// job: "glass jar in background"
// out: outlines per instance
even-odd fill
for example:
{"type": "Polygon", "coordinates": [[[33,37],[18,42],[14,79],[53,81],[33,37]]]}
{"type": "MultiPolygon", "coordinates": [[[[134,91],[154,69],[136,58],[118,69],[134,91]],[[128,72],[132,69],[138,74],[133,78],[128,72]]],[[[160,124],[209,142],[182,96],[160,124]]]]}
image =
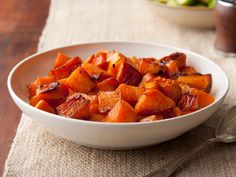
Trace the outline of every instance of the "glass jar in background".
{"type": "Polygon", "coordinates": [[[216,50],[218,51],[225,56],[233,57],[236,56],[236,0],[218,0],[217,3],[215,10],[216,33],[216,37],[214,45],[216,50]]]}

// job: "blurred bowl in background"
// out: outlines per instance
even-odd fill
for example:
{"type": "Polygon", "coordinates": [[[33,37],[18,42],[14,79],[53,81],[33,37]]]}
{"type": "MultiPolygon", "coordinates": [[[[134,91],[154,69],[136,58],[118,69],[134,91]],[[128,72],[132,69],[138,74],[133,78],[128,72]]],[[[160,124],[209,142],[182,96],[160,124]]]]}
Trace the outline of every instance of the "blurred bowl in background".
{"type": "Polygon", "coordinates": [[[213,28],[214,26],[214,8],[212,8],[201,6],[172,6],[155,1],[147,0],[150,2],[152,10],[160,17],[172,23],[185,26],[197,28],[213,28]]]}

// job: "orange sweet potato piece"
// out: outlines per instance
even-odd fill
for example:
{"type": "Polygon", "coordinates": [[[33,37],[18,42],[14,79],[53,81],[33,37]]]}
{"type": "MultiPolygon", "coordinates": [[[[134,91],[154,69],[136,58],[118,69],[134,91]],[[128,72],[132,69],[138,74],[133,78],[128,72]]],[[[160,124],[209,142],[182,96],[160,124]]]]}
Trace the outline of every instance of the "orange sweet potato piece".
{"type": "Polygon", "coordinates": [[[154,121],[161,120],[163,119],[163,115],[159,114],[157,115],[152,115],[141,119],[140,122],[150,122],[154,121]]]}
{"type": "Polygon", "coordinates": [[[119,83],[123,83],[134,86],[138,86],[141,80],[142,80],[142,76],[141,73],[138,72],[134,67],[127,63],[123,63],[122,66],[121,64],[118,70],[116,79],[117,79],[119,83]]]}
{"type": "Polygon", "coordinates": [[[171,62],[172,60],[176,65],[178,69],[179,69],[185,66],[186,66],[186,55],[184,53],[176,52],[177,53],[173,53],[160,59],[160,63],[161,65],[165,65],[171,62]]]}
{"type": "Polygon", "coordinates": [[[139,66],[139,59],[135,57],[130,57],[132,58],[128,58],[127,61],[130,65],[131,64],[134,68],[138,70],[139,66]]]}
{"type": "Polygon", "coordinates": [[[37,108],[44,111],[55,114],[55,112],[54,108],[49,105],[45,100],[41,100],[34,106],[37,108]]]}
{"type": "Polygon", "coordinates": [[[97,114],[91,114],[89,118],[90,121],[105,122],[107,118],[105,115],[97,114]]]}
{"type": "Polygon", "coordinates": [[[120,84],[118,88],[117,87],[116,91],[121,93],[121,98],[132,105],[136,103],[141,95],[143,94],[144,90],[141,88],[137,87],[124,84],[120,84]]]}
{"type": "Polygon", "coordinates": [[[113,91],[117,89],[115,88],[117,88],[119,84],[117,80],[112,77],[109,78],[104,80],[98,83],[97,84],[97,89],[99,89],[101,91],[113,91]]]}
{"type": "Polygon", "coordinates": [[[165,110],[175,107],[175,102],[171,99],[159,91],[155,89],[148,89],[150,90],[146,90],[144,93],[139,99],[135,106],[135,110],[137,114],[142,115],[148,115],[157,114],[165,110]]]}
{"type": "Polygon", "coordinates": [[[215,99],[214,96],[211,95],[203,91],[199,90],[198,91],[198,97],[199,107],[202,108],[203,108],[209,105],[214,102],[215,99]]]}
{"type": "Polygon", "coordinates": [[[80,58],[78,57],[74,57],[76,58],[71,59],[67,62],[61,66],[53,69],[49,72],[49,76],[53,78],[56,81],[67,77],[70,76],[71,73],[79,66],[80,66],[82,62],[80,58]]]}
{"type": "Polygon", "coordinates": [[[140,83],[139,82],[139,87],[143,87],[144,86],[146,82],[153,80],[156,76],[156,75],[149,73],[148,73],[144,75],[140,83]]]}
{"type": "Polygon", "coordinates": [[[36,93],[36,95],[30,99],[30,104],[34,106],[42,99],[49,103],[50,103],[51,106],[59,104],[64,100],[67,98],[68,94],[68,90],[64,85],[57,82],[53,82],[49,84],[45,84],[37,86],[36,93]]]}
{"type": "Polygon", "coordinates": [[[86,71],[81,67],[78,67],[67,79],[65,85],[66,85],[70,88],[77,92],[83,93],[87,93],[93,89],[96,85],[96,84],[86,71]]]}
{"type": "Polygon", "coordinates": [[[65,102],[61,104],[56,108],[57,112],[58,115],[62,115],[62,116],[74,118],[79,119],[86,119],[90,116],[89,107],[89,103],[90,101],[88,100],[80,94],[79,93],[75,93],[67,98],[65,102]]]}
{"type": "Polygon", "coordinates": [[[175,116],[180,116],[191,113],[192,112],[194,111],[188,110],[182,110],[178,107],[176,107],[172,110],[174,110],[175,116]]]}
{"type": "Polygon", "coordinates": [[[144,75],[148,73],[155,74],[159,72],[160,70],[160,65],[158,60],[154,58],[140,58],[139,61],[138,67],[138,71],[143,75],[144,75]]]}
{"type": "Polygon", "coordinates": [[[84,63],[82,66],[83,68],[90,76],[92,78],[96,81],[100,82],[106,79],[111,77],[110,73],[109,75],[107,71],[103,70],[97,66],[89,63],[84,63]]]}
{"type": "Polygon", "coordinates": [[[112,51],[108,53],[107,60],[109,62],[107,70],[109,74],[115,77],[118,71],[118,70],[122,64],[127,62],[127,58],[122,54],[114,51],[112,51]]]}
{"type": "Polygon", "coordinates": [[[37,85],[35,83],[31,83],[27,85],[28,97],[30,99],[37,94],[36,93],[37,85]]]}
{"type": "Polygon", "coordinates": [[[107,53],[109,52],[100,50],[95,56],[94,54],[89,57],[84,63],[89,63],[95,65],[104,70],[106,70],[108,66],[107,57],[107,53]]]}
{"type": "Polygon", "coordinates": [[[179,76],[177,79],[177,81],[180,83],[189,85],[189,86],[197,89],[202,90],[208,93],[210,92],[212,85],[212,78],[211,74],[207,74],[203,75],[199,74],[191,74],[193,75],[189,75],[179,76]]]}
{"type": "Polygon", "coordinates": [[[150,89],[158,89],[159,90],[158,82],[156,80],[152,80],[150,81],[149,81],[145,83],[144,84],[144,88],[145,90],[150,89]]]}
{"type": "Polygon", "coordinates": [[[174,100],[175,102],[179,100],[181,96],[181,89],[178,82],[175,80],[167,79],[162,77],[158,77],[154,79],[158,84],[158,86],[163,93],[167,96],[174,100]]]}
{"type": "Polygon", "coordinates": [[[114,91],[110,92],[106,92],[102,91],[98,93],[98,98],[99,108],[99,112],[102,113],[106,113],[111,110],[114,106],[121,98],[121,94],[117,92],[114,91]]]}
{"type": "Polygon", "coordinates": [[[107,122],[136,122],[136,114],[133,108],[128,103],[123,100],[119,100],[108,114],[107,122]]]}
{"type": "Polygon", "coordinates": [[[185,66],[180,69],[180,73],[184,75],[196,74],[197,72],[197,70],[192,66],[185,66]]]}
{"type": "Polygon", "coordinates": [[[70,57],[69,57],[62,53],[58,53],[57,57],[55,61],[54,68],[59,67],[63,65],[70,60],[70,57]]]}

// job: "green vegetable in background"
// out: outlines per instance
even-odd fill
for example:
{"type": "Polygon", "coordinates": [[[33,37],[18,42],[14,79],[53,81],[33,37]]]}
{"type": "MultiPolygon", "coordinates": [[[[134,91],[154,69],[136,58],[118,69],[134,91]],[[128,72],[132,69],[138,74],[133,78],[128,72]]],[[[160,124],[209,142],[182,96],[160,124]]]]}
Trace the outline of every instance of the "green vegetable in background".
{"type": "Polygon", "coordinates": [[[176,0],[176,2],[180,5],[187,6],[195,4],[195,0],[176,0]]]}

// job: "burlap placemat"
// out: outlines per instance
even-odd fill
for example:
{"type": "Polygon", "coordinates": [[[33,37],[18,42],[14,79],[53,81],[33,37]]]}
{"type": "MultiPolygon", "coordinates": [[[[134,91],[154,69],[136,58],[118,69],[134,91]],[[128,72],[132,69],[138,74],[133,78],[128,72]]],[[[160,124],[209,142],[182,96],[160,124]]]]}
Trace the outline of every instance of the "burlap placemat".
{"type": "MultiPolygon", "coordinates": [[[[144,149],[131,151],[108,151],[98,150],[81,146],[69,141],[55,137],[53,134],[49,133],[34,123],[27,116],[23,115],[6,164],[4,176],[95,176],[104,176],[113,177],[123,176],[132,177],[145,175],[181,155],[210,137],[214,135],[214,127],[218,120],[231,106],[235,104],[236,92],[236,82],[234,78],[236,75],[236,58],[225,59],[216,55],[213,50],[214,30],[199,30],[186,28],[174,25],[157,18],[155,12],[149,5],[149,1],[139,0],[62,0],[52,0],[49,16],[39,44],[39,51],[45,50],[64,45],[72,44],[89,41],[118,40],[128,40],[149,41],[168,44],[186,48],[199,53],[213,60],[221,66],[227,73],[231,82],[231,88],[227,97],[224,103],[211,119],[199,127],[174,140],[152,147],[144,149]]],[[[221,144],[207,148],[185,164],[172,176],[197,177],[201,176],[212,177],[231,177],[236,176],[236,144],[227,145],[221,144]]]]}

